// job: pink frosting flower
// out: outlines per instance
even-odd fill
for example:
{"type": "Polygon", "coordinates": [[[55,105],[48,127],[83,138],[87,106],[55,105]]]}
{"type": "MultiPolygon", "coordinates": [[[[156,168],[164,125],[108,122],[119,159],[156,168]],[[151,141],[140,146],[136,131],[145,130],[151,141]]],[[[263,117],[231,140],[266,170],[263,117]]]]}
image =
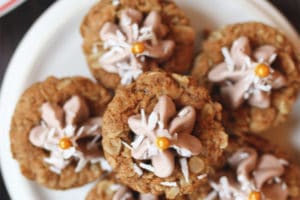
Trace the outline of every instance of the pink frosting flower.
{"type": "Polygon", "coordinates": [[[277,55],[275,47],[268,45],[264,45],[257,48],[252,52],[249,41],[247,37],[241,37],[234,41],[230,51],[226,47],[222,48],[222,52],[225,58],[225,61],[215,66],[208,74],[208,78],[211,82],[215,82],[221,84],[221,94],[225,102],[232,108],[237,108],[246,100],[250,105],[262,108],[266,108],[270,106],[270,95],[271,89],[278,89],[284,87],[286,84],[286,78],[278,71],[272,68],[271,65],[275,60],[277,55]]]}
{"type": "Polygon", "coordinates": [[[233,200],[231,199],[241,200],[248,199],[250,194],[253,192],[259,192],[262,200],[272,199],[281,200],[288,200],[288,192],[286,183],[280,178],[285,173],[285,168],[284,166],[288,164],[285,160],[279,159],[274,156],[270,154],[264,154],[259,158],[255,149],[245,147],[239,150],[231,156],[228,160],[229,163],[232,168],[236,169],[236,178],[226,177],[228,176],[222,176],[219,181],[219,184],[213,182],[211,185],[221,200],[233,200]]]}
{"type": "Polygon", "coordinates": [[[167,27],[162,24],[162,19],[157,11],[151,11],[145,19],[143,19],[143,15],[140,11],[129,8],[121,11],[119,25],[111,22],[108,22],[104,24],[100,32],[100,36],[104,43],[104,48],[109,50],[103,54],[99,61],[105,71],[113,73],[118,73],[121,78],[121,84],[129,84],[143,72],[143,66],[142,62],[147,58],[155,59],[158,63],[164,61],[171,56],[175,47],[175,43],[170,40],[163,40],[167,33],[167,27]]]}
{"type": "Polygon", "coordinates": [[[95,162],[101,160],[101,153],[98,147],[101,135],[100,128],[102,124],[102,119],[99,117],[93,118],[89,118],[90,113],[85,101],[78,96],[74,96],[61,107],[55,104],[52,104],[48,102],[44,103],[41,107],[42,120],[40,125],[35,126],[30,132],[29,137],[30,142],[35,146],[42,148],[50,152],[50,156],[44,159],[45,162],[50,165],[50,170],[59,174],[66,166],[70,164],[71,160],[74,159],[78,161],[75,171],[77,172],[81,171],[88,162],[95,162]]]}
{"type": "Polygon", "coordinates": [[[184,107],[176,116],[176,109],[175,105],[170,97],[164,95],[159,98],[159,100],[154,109],[147,119],[143,110],[140,115],[131,116],[128,120],[129,127],[136,135],[136,136],[132,144],[132,157],[138,160],[148,160],[150,159],[153,166],[153,171],[156,176],[164,178],[170,176],[174,169],[174,157],[177,155],[173,152],[175,151],[179,157],[189,157],[193,155],[197,155],[201,152],[202,146],[198,138],[192,135],[192,132],[196,117],[196,112],[194,108],[190,106],[184,107]]]}

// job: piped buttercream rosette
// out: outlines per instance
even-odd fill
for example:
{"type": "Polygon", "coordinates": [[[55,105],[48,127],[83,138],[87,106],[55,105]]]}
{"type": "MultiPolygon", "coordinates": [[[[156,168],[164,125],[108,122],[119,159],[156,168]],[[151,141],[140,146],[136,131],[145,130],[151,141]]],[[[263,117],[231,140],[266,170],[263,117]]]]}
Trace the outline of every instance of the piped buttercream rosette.
{"type": "Polygon", "coordinates": [[[234,109],[238,108],[245,100],[249,105],[261,108],[267,108],[270,106],[271,102],[270,98],[271,90],[276,89],[280,89],[286,85],[287,81],[284,75],[281,72],[271,67],[277,56],[275,47],[268,45],[262,45],[252,51],[248,37],[240,37],[234,41],[230,51],[229,51],[227,47],[223,47],[222,51],[225,61],[217,65],[209,72],[208,77],[209,81],[214,82],[220,85],[220,92],[223,99],[228,106],[234,109]]]}
{"type": "Polygon", "coordinates": [[[106,50],[99,60],[102,67],[105,71],[112,73],[117,73],[121,79],[121,84],[125,85],[130,83],[138,77],[143,71],[144,64],[143,63],[148,57],[159,63],[168,59],[172,54],[175,47],[175,41],[163,39],[167,36],[168,29],[162,22],[160,14],[156,11],[152,11],[144,18],[142,12],[131,8],[121,10],[120,15],[119,24],[112,22],[106,22],[100,30],[100,37],[102,40],[104,49],[106,50]]]}
{"type": "Polygon", "coordinates": [[[151,160],[151,170],[157,176],[163,178],[171,175],[175,166],[175,156],[180,162],[182,172],[187,182],[188,182],[188,168],[186,159],[194,155],[199,155],[202,149],[202,145],[199,139],[192,134],[196,118],[196,112],[194,108],[190,106],[187,106],[183,108],[177,113],[175,105],[171,98],[165,95],[160,97],[151,114],[147,117],[143,109],[140,114],[129,117],[128,122],[130,128],[135,135],[134,140],[131,144],[131,154],[133,158],[143,161],[151,160]]]}
{"type": "Polygon", "coordinates": [[[89,162],[93,163],[98,162],[105,162],[102,156],[102,153],[99,147],[100,146],[102,118],[100,117],[91,117],[89,109],[84,100],[78,96],[73,96],[62,106],[48,102],[43,103],[40,109],[42,119],[40,124],[32,128],[29,135],[29,139],[32,144],[49,152],[49,157],[44,158],[44,162],[48,164],[50,170],[58,174],[74,160],[77,162],[75,172],[80,172],[86,165],[89,162]]]}

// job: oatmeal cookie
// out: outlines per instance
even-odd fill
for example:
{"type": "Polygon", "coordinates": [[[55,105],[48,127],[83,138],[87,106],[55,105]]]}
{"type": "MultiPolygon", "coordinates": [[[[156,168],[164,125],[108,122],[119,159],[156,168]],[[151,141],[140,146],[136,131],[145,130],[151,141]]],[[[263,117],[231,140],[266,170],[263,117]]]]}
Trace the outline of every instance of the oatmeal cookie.
{"type": "Polygon", "coordinates": [[[203,52],[196,58],[192,74],[202,84],[208,87],[213,98],[221,102],[224,107],[224,124],[226,128],[237,131],[259,133],[264,131],[285,121],[290,113],[298,94],[300,78],[299,65],[299,57],[296,53],[291,42],[279,31],[269,26],[260,23],[252,22],[227,26],[223,29],[211,33],[208,39],[204,43],[203,48],[203,52]]]}
{"type": "Polygon", "coordinates": [[[225,151],[226,162],[223,169],[217,172],[217,176],[213,178],[210,178],[211,191],[210,193],[202,188],[190,195],[190,199],[203,199],[199,197],[207,197],[207,199],[218,199],[222,200],[233,199],[247,199],[251,200],[264,199],[286,200],[299,199],[300,195],[300,174],[299,167],[289,160],[288,156],[276,146],[272,144],[267,140],[253,134],[239,134],[239,136],[230,136],[228,147],[225,151]]]}
{"type": "Polygon", "coordinates": [[[163,198],[161,197],[150,194],[143,194],[136,192],[124,185],[120,183],[114,175],[110,175],[110,176],[105,178],[101,180],[96,184],[88,194],[86,197],[86,200],[121,200],[125,199],[132,200],[163,200],[163,198]]]}
{"type": "Polygon", "coordinates": [[[110,94],[101,86],[94,83],[88,79],[80,77],[75,77],[59,79],[52,77],[48,77],[45,81],[34,84],[25,91],[17,104],[12,120],[10,133],[11,149],[13,156],[19,163],[22,174],[28,178],[37,182],[47,187],[55,189],[66,189],[83,185],[96,179],[102,174],[102,172],[109,169],[107,162],[103,157],[103,151],[101,147],[101,137],[102,115],[111,98],[110,94]]]}
{"type": "Polygon", "coordinates": [[[116,172],[123,183],[142,193],[152,193],[156,195],[165,194],[166,198],[171,199],[190,193],[196,188],[206,183],[206,179],[199,180],[199,176],[212,173],[219,166],[223,151],[227,144],[227,136],[221,124],[221,116],[222,108],[220,104],[212,101],[206,89],[197,85],[195,80],[190,77],[162,72],[147,72],[130,85],[118,89],[114,98],[107,108],[103,118],[103,138],[102,143],[106,159],[116,172]]]}
{"type": "Polygon", "coordinates": [[[106,87],[114,90],[120,84],[125,85],[136,79],[143,71],[156,70],[162,69],[171,72],[182,73],[186,73],[190,67],[193,53],[195,37],[194,30],[190,27],[188,18],[173,2],[161,0],[122,0],[118,1],[106,0],[102,0],[91,9],[84,19],[81,26],[81,34],[83,38],[83,50],[91,72],[98,81],[106,87]]]}

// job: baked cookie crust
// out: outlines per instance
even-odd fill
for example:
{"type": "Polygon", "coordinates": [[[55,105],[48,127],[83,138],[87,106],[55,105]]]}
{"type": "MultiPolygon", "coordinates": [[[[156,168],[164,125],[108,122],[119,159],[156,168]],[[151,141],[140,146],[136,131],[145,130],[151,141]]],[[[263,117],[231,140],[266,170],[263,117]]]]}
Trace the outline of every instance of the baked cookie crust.
{"type": "Polygon", "coordinates": [[[275,89],[271,91],[271,106],[267,108],[263,109],[251,106],[245,103],[235,110],[230,110],[228,107],[224,106],[224,123],[225,127],[234,132],[248,132],[259,133],[264,131],[285,121],[287,118],[297,97],[300,83],[299,78],[300,74],[299,67],[299,56],[295,51],[290,41],[279,31],[262,23],[250,22],[249,23],[235,24],[227,26],[220,30],[212,32],[203,45],[203,50],[195,60],[194,67],[192,74],[200,83],[208,88],[213,98],[221,102],[222,102],[220,95],[219,88],[216,84],[209,81],[207,76],[210,71],[215,65],[224,61],[224,58],[221,51],[222,47],[229,47],[232,45],[233,41],[242,36],[248,37],[252,48],[268,44],[274,46],[276,49],[277,57],[272,67],[280,72],[286,77],[287,81],[286,86],[279,89],[275,89]]]}
{"type": "Polygon", "coordinates": [[[175,41],[175,49],[171,57],[166,61],[158,65],[155,61],[145,62],[144,71],[162,69],[170,72],[185,73],[189,70],[191,65],[194,47],[195,34],[193,29],[189,26],[189,20],[183,12],[171,1],[155,0],[143,1],[145,0],[120,0],[119,6],[114,6],[111,0],[102,0],[91,9],[84,19],[81,26],[81,34],[83,38],[83,50],[91,72],[96,79],[107,88],[114,89],[120,84],[120,78],[118,74],[105,71],[99,64],[99,59],[104,52],[103,43],[100,38],[100,30],[106,22],[117,22],[120,14],[120,11],[126,8],[132,8],[142,12],[145,15],[153,11],[158,11],[162,17],[162,23],[166,25],[169,29],[169,32],[165,38],[166,39],[175,41]]]}
{"type": "Polygon", "coordinates": [[[40,107],[43,103],[48,102],[61,105],[73,95],[78,95],[83,98],[84,98],[87,103],[92,116],[102,116],[105,109],[111,98],[110,94],[101,86],[94,83],[87,78],[79,77],[74,77],[59,79],[52,77],[48,77],[45,81],[34,84],[25,91],[18,102],[11,122],[10,138],[11,144],[11,149],[13,156],[19,163],[22,174],[26,177],[39,183],[40,184],[53,189],[66,189],[83,185],[96,179],[102,174],[102,170],[99,164],[88,164],[79,172],[75,174],[75,163],[69,164],[59,175],[49,170],[49,166],[43,161],[49,154],[47,151],[33,145],[29,140],[29,134],[32,128],[40,123],[41,119],[40,107]]]}
{"type": "Polygon", "coordinates": [[[221,112],[222,108],[220,104],[212,101],[206,89],[198,86],[195,80],[190,77],[160,72],[149,72],[140,76],[135,83],[117,90],[115,97],[109,105],[104,115],[103,122],[103,138],[102,142],[105,155],[106,158],[119,177],[121,181],[135,190],[144,193],[152,193],[158,195],[165,193],[166,197],[172,199],[185,194],[190,193],[196,188],[206,183],[206,179],[198,180],[197,176],[201,174],[208,174],[213,173],[215,168],[219,166],[223,150],[227,145],[227,134],[225,133],[221,124],[221,112]],[[129,117],[136,114],[139,114],[141,109],[144,109],[146,114],[149,114],[161,95],[167,95],[173,100],[177,108],[189,105],[195,108],[197,115],[193,133],[202,143],[203,149],[199,155],[190,157],[188,160],[190,183],[186,182],[182,173],[177,159],[172,175],[166,178],[160,178],[147,170],[140,176],[134,171],[133,164],[141,162],[131,157],[131,150],[123,142],[130,144],[133,140],[133,136],[127,122],[129,117]],[[176,182],[178,186],[174,187],[164,186],[160,184],[162,182],[176,182]]]}

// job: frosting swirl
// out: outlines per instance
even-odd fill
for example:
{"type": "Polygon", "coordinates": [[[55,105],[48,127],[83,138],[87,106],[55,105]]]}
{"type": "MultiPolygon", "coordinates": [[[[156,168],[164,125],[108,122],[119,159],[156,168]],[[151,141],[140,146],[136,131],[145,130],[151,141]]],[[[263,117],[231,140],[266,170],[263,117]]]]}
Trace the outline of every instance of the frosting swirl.
{"type": "Polygon", "coordinates": [[[270,154],[264,154],[258,157],[256,150],[252,148],[245,147],[240,149],[229,158],[228,162],[231,167],[236,170],[236,177],[227,176],[223,176],[219,179],[219,183],[212,182],[211,184],[214,190],[221,200],[237,199],[235,200],[250,199],[250,195],[258,195],[261,199],[266,200],[270,199],[283,200],[288,200],[288,192],[286,183],[280,177],[284,175],[285,169],[286,161],[279,159],[274,156],[270,154]]]}
{"type": "MultiPolygon", "coordinates": [[[[176,156],[171,149],[175,150],[175,151],[179,157],[187,158],[193,155],[198,155],[202,149],[202,145],[199,139],[191,134],[196,120],[196,112],[194,108],[190,106],[186,106],[177,114],[175,105],[171,98],[165,95],[160,97],[152,112],[147,119],[143,110],[140,115],[131,116],[128,120],[129,127],[134,132],[136,136],[132,144],[132,157],[138,160],[148,160],[150,159],[153,166],[153,171],[156,176],[164,178],[170,176],[174,169],[174,157],[176,156]]],[[[182,167],[184,172],[183,173],[186,177],[188,173],[186,167],[182,167]]]]}
{"type": "Polygon", "coordinates": [[[143,63],[146,58],[154,59],[158,62],[162,62],[168,59],[172,54],[175,47],[174,41],[170,40],[166,40],[162,39],[166,36],[168,29],[162,22],[160,14],[156,11],[151,11],[143,20],[143,15],[140,11],[129,8],[121,11],[119,23],[118,25],[111,22],[106,22],[103,26],[100,32],[100,38],[104,41],[103,46],[107,51],[102,56],[99,61],[105,71],[118,74],[121,78],[121,84],[125,85],[130,83],[140,75],[143,71],[143,63]]]}
{"type": "Polygon", "coordinates": [[[221,95],[225,102],[229,106],[234,109],[238,108],[245,100],[252,106],[260,108],[268,108],[270,105],[270,94],[272,89],[278,89],[284,87],[287,81],[285,77],[278,71],[270,67],[277,57],[276,50],[272,45],[264,45],[257,48],[252,51],[248,37],[240,37],[233,42],[230,52],[226,47],[222,48],[222,52],[225,58],[225,61],[217,65],[209,72],[208,77],[209,81],[217,83],[221,85],[221,95]]]}
{"type": "Polygon", "coordinates": [[[50,165],[50,170],[56,173],[60,174],[63,169],[70,164],[73,159],[77,160],[77,165],[74,172],[78,172],[82,170],[88,162],[103,162],[103,160],[99,146],[101,135],[100,128],[102,124],[102,120],[99,116],[91,119],[89,109],[84,100],[78,96],[73,96],[61,107],[55,104],[49,102],[43,103],[40,109],[42,120],[40,124],[32,128],[29,134],[29,139],[32,145],[45,149],[50,152],[49,157],[45,158],[43,161],[50,165]]]}

